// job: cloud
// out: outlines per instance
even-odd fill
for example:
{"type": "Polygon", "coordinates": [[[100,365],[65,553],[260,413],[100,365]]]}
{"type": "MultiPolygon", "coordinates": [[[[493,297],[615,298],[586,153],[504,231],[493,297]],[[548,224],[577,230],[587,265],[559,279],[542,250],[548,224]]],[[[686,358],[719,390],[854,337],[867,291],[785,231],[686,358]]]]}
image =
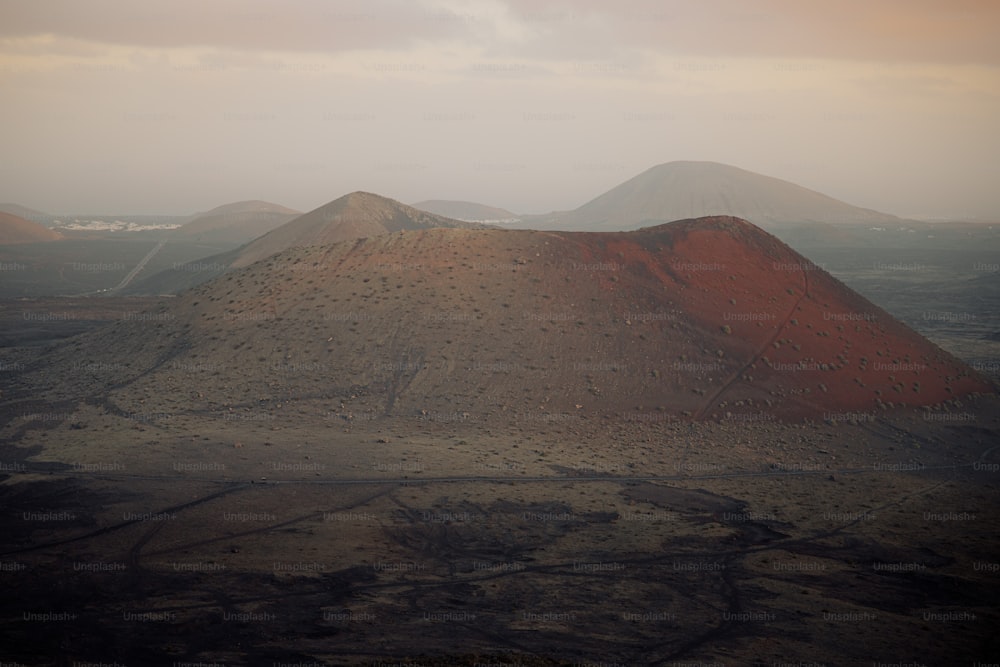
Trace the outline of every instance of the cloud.
{"type": "Polygon", "coordinates": [[[927,0],[845,0],[835,3],[802,2],[797,0],[761,0],[751,4],[740,0],[706,0],[698,3],[656,0],[621,0],[611,3],[600,0],[581,0],[546,3],[546,11],[539,14],[535,0],[507,0],[514,14],[528,22],[548,26],[550,36],[572,34],[574,29],[596,19],[603,28],[603,37],[591,41],[596,45],[644,48],[670,53],[699,56],[871,60],[920,63],[972,63],[1000,65],[1000,47],[995,37],[995,26],[1000,24],[1000,4],[987,0],[960,0],[944,3],[927,0]]]}
{"type": "Polygon", "coordinates": [[[446,39],[464,33],[468,19],[451,13],[429,9],[419,4],[386,0],[340,0],[331,3],[306,0],[291,0],[278,4],[265,0],[219,0],[211,2],[192,0],[135,3],[128,0],[95,0],[85,3],[68,0],[43,0],[35,4],[19,4],[6,7],[4,19],[0,24],[0,38],[50,34],[84,41],[157,48],[212,47],[221,49],[335,52],[372,47],[404,50],[420,39],[446,39]]]}
{"type": "Polygon", "coordinates": [[[555,0],[541,5],[535,0],[290,0],[278,4],[268,0],[184,0],[136,3],[130,0],[41,0],[4,6],[0,37],[20,37],[47,34],[88,42],[162,48],[201,47],[236,50],[337,52],[370,49],[405,51],[422,43],[459,43],[478,47],[495,56],[525,55],[551,59],[612,57],[633,50],[693,56],[874,60],[923,63],[972,63],[1000,65],[1000,48],[994,28],[1000,23],[1000,4],[989,0],[955,0],[945,3],[929,0],[845,0],[835,3],[813,3],[794,0],[761,0],[750,6],[742,0],[707,0],[697,3],[663,0],[555,0]]]}
{"type": "MultiPolygon", "coordinates": [[[[1000,86],[992,26],[1000,24],[994,4],[875,0],[826,3],[642,0],[396,0],[159,2],[41,0],[6,4],[0,10],[0,84],[7,96],[0,108],[0,138],[17,167],[5,170],[5,197],[53,210],[181,210],[211,207],[230,199],[268,198],[304,209],[354,189],[368,189],[406,200],[437,196],[487,200],[526,212],[573,206],[651,165],[675,159],[715,160],[795,180],[821,190],[839,182],[833,195],[874,208],[966,206],[969,177],[950,166],[958,163],[977,173],[995,173],[1000,86]],[[913,187],[938,180],[941,187],[913,187]]],[[[995,187],[981,187],[981,210],[997,210],[995,187]]]]}

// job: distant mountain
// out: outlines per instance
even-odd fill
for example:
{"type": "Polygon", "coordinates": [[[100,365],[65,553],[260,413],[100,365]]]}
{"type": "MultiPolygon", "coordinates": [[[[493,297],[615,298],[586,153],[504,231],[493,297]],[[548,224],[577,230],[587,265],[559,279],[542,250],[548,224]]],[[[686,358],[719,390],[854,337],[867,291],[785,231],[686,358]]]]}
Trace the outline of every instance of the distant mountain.
{"type": "Polygon", "coordinates": [[[365,192],[353,192],[300,216],[236,249],[161,272],[131,286],[126,293],[139,294],[161,294],[176,293],[195,286],[235,268],[244,267],[290,248],[329,244],[397,232],[443,227],[456,228],[479,228],[483,225],[455,220],[418,210],[391,199],[365,192]]]}
{"type": "Polygon", "coordinates": [[[0,203],[0,212],[11,214],[30,221],[48,220],[51,216],[49,214],[13,203],[0,203]]]}
{"type": "Polygon", "coordinates": [[[449,200],[427,200],[412,204],[414,208],[447,217],[459,220],[477,222],[497,222],[518,219],[517,215],[505,209],[493,207],[473,202],[449,200]]]}
{"type": "Polygon", "coordinates": [[[763,227],[800,223],[841,223],[892,224],[901,222],[898,217],[851,205],[786,181],[715,162],[676,161],[658,165],[621,184],[575,210],[555,215],[540,221],[545,227],[592,231],[629,230],[675,220],[714,215],[729,215],[739,217],[763,227]]]}
{"type": "Polygon", "coordinates": [[[288,222],[301,214],[301,212],[276,204],[254,200],[223,205],[198,215],[175,231],[174,236],[179,239],[204,241],[210,243],[228,243],[241,244],[252,240],[288,222]]]}
{"type": "Polygon", "coordinates": [[[64,238],[60,233],[51,230],[38,223],[30,221],[19,216],[4,212],[0,212],[0,245],[7,245],[54,241],[64,238]]]}
{"type": "MultiPolygon", "coordinates": [[[[144,411],[173,414],[182,400],[201,413],[225,414],[237,405],[263,410],[338,405],[345,413],[413,417],[430,414],[468,415],[480,422],[506,423],[525,414],[570,414],[592,419],[649,411],[659,420],[798,419],[909,406],[935,406],[973,392],[992,392],[988,381],[763,230],[735,217],[712,217],[681,221],[630,232],[594,233],[491,229],[431,229],[380,235],[331,245],[292,248],[252,266],[233,271],[161,304],[154,327],[141,318],[118,321],[53,353],[47,358],[63,392],[93,392],[94,379],[82,372],[60,372],[83,359],[115,369],[102,377],[110,405],[125,413],[144,411]],[[202,363],[220,372],[198,374],[196,388],[189,369],[202,363]],[[181,398],[182,388],[198,389],[197,399],[181,398]]],[[[365,209],[387,206],[380,197],[365,209]]]]}

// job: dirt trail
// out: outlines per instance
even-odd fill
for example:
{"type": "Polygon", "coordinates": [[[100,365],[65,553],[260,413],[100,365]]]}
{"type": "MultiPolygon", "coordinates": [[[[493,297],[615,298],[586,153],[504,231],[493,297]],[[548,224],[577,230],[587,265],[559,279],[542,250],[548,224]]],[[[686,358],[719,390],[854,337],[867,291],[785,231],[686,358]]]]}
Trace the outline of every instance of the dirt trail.
{"type": "Polygon", "coordinates": [[[707,399],[702,407],[695,415],[695,420],[703,420],[724,393],[742,377],[765,353],[775,342],[789,323],[801,303],[809,295],[809,284],[807,271],[802,270],[803,284],[803,292],[791,307],[774,332],[745,364],[731,374],[724,381],[720,388],[707,399]]]}
{"type": "Polygon", "coordinates": [[[166,244],[167,240],[160,240],[147,255],[143,257],[140,261],[122,280],[118,285],[108,291],[112,293],[117,292],[125,288],[143,269],[146,265],[166,244]]]}

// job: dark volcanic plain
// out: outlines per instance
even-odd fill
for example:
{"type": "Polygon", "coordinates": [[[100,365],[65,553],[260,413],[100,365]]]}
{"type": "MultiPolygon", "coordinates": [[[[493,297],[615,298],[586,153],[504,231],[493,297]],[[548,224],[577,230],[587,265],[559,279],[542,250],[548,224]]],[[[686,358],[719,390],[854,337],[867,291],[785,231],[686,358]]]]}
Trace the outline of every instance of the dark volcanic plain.
{"type": "Polygon", "coordinates": [[[610,234],[431,228],[284,251],[52,347],[12,347],[3,349],[2,502],[0,638],[6,660],[24,664],[237,664],[584,665],[968,664],[998,659],[998,399],[988,381],[754,225],[718,216],[610,234]]]}

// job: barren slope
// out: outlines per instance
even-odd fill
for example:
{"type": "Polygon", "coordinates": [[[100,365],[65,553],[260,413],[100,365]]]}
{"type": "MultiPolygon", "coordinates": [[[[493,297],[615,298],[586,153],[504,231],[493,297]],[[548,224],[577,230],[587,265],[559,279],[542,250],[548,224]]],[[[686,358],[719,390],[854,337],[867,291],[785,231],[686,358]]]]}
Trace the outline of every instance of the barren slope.
{"type": "MultiPolygon", "coordinates": [[[[320,409],[360,415],[475,415],[483,420],[527,413],[655,419],[846,419],[886,407],[936,405],[970,392],[990,392],[990,385],[963,364],[811,264],[774,237],[739,219],[717,217],[682,221],[629,233],[551,233],[534,231],[438,229],[392,234],[333,245],[293,249],[189,291],[147,318],[119,323],[53,354],[53,364],[124,362],[121,372],[103,376],[113,404],[126,411],[270,411],[296,401],[315,401],[320,409]]],[[[99,382],[76,373],[77,382],[99,382]]]]}
{"type": "Polygon", "coordinates": [[[197,216],[190,222],[177,229],[174,234],[177,238],[194,239],[209,242],[246,243],[288,222],[302,213],[299,211],[267,202],[253,200],[224,205],[197,216]]]}
{"type": "Polygon", "coordinates": [[[240,247],[158,273],[130,288],[128,294],[168,294],[177,293],[208,281],[234,268],[243,267],[291,248],[326,244],[401,231],[441,227],[479,228],[483,225],[467,223],[426,213],[381,196],[362,192],[356,192],[341,197],[308,213],[301,215],[240,247]]]}
{"type": "Polygon", "coordinates": [[[0,211],[0,245],[6,245],[52,241],[61,239],[62,235],[39,224],[25,219],[16,215],[0,211]]]}
{"type": "Polygon", "coordinates": [[[439,227],[468,227],[468,224],[421,211],[381,196],[363,192],[354,192],[307,213],[255,240],[242,249],[232,267],[243,267],[291,247],[331,244],[341,241],[374,236],[401,231],[439,227]]]}

